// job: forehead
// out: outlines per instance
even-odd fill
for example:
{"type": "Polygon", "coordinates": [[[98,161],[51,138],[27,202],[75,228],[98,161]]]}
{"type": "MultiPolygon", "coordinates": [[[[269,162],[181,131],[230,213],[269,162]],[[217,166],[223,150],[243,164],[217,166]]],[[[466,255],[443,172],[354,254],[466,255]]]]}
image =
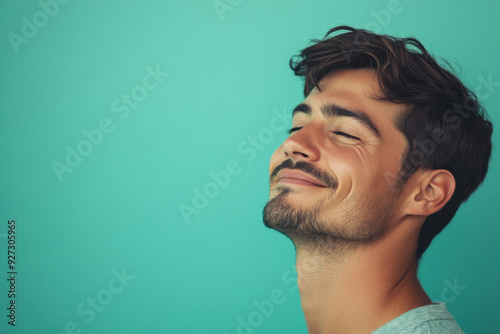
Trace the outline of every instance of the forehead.
{"type": "Polygon", "coordinates": [[[347,109],[359,111],[367,115],[379,128],[382,132],[396,130],[394,121],[405,105],[381,100],[380,99],[383,95],[375,71],[367,69],[349,69],[335,71],[328,73],[319,83],[320,91],[315,87],[303,102],[309,105],[313,111],[319,111],[324,104],[333,103],[347,109]]]}
{"type": "Polygon", "coordinates": [[[305,100],[314,100],[331,98],[342,99],[349,99],[352,105],[356,104],[360,106],[364,103],[380,102],[377,97],[383,96],[376,74],[373,70],[365,69],[350,69],[346,70],[341,70],[333,71],[324,76],[319,83],[320,90],[315,86],[305,100]]]}

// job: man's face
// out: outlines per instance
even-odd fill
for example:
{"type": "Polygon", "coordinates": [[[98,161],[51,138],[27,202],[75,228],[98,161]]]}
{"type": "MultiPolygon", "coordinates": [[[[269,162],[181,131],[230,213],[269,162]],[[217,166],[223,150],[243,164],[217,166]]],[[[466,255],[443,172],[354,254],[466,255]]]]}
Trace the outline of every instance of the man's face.
{"type": "Polygon", "coordinates": [[[323,237],[346,242],[364,243],[378,239],[389,226],[397,212],[400,191],[393,186],[391,176],[397,175],[406,146],[405,136],[395,127],[394,121],[403,106],[375,98],[381,94],[376,75],[373,71],[361,69],[336,71],[328,74],[320,82],[321,91],[314,88],[305,100],[295,108],[291,134],[274,153],[270,162],[270,199],[264,210],[264,224],[292,237],[323,237]]]}

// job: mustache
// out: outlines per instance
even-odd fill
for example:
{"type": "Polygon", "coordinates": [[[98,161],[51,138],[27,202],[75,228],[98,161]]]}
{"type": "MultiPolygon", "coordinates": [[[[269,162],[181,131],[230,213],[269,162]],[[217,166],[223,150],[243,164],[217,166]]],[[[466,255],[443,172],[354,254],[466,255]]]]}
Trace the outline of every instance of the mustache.
{"type": "Polygon", "coordinates": [[[270,181],[271,183],[276,179],[277,175],[281,170],[286,168],[291,169],[296,169],[308,174],[312,176],[323,183],[328,187],[335,189],[338,187],[338,181],[334,177],[327,173],[321,170],[312,164],[305,161],[297,161],[295,164],[291,159],[287,159],[278,165],[272,172],[270,176],[270,181]]]}

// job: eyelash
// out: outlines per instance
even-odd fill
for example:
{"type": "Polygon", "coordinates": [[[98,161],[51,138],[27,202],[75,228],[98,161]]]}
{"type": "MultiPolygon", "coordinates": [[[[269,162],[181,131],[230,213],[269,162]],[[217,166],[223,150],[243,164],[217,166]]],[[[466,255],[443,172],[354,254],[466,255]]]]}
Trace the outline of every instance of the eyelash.
{"type": "Polygon", "coordinates": [[[288,130],[287,131],[288,134],[292,134],[292,133],[301,129],[301,127],[295,127],[293,128],[292,128],[288,130]]]}
{"type": "MultiPolygon", "coordinates": [[[[345,133],[341,131],[334,131],[333,133],[337,135],[343,136],[344,137],[348,139],[355,140],[360,140],[360,138],[353,136],[349,134],[345,133]]],[[[296,127],[292,128],[287,131],[289,135],[296,131],[300,130],[302,128],[300,127],[296,127]]]]}

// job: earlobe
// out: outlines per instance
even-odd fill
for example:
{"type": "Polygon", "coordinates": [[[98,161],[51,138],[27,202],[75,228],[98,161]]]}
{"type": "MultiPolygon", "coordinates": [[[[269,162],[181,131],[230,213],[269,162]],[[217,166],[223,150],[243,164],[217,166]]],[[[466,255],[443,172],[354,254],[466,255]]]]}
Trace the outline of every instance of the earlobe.
{"type": "Polygon", "coordinates": [[[421,180],[419,191],[414,198],[414,209],[420,212],[416,215],[428,216],[438,211],[448,203],[454,193],[455,187],[455,179],[449,171],[445,170],[432,170],[426,174],[426,176],[421,180]]]}

